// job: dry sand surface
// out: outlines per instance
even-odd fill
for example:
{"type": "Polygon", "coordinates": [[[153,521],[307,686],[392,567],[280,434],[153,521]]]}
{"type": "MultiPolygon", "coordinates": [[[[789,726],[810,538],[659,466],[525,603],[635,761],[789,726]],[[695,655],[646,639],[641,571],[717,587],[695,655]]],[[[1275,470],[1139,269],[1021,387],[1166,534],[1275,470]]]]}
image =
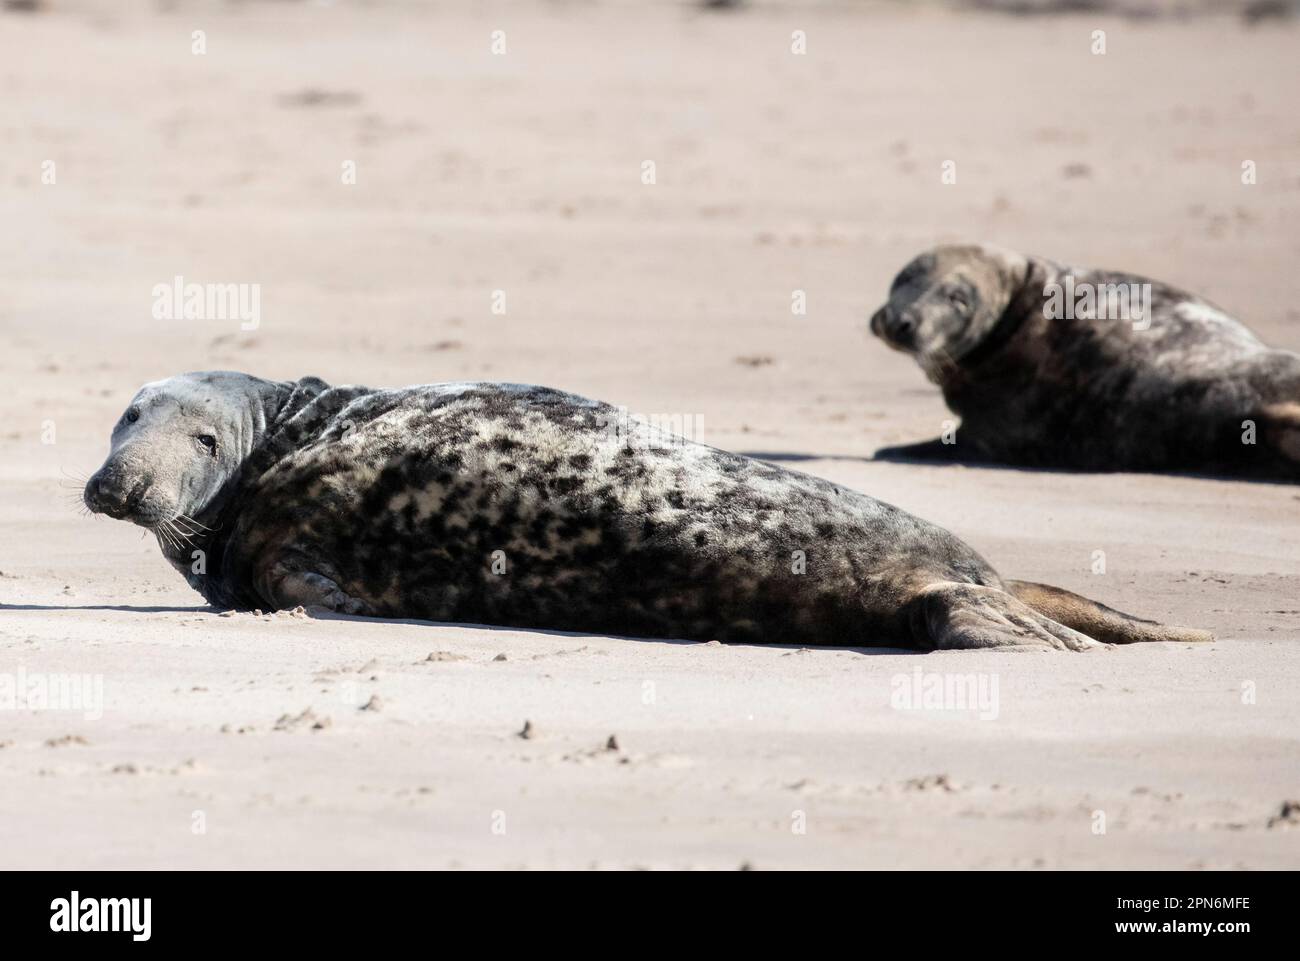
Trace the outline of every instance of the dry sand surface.
{"type": "Polygon", "coordinates": [[[1195,289],[1246,319],[1270,343],[1300,350],[1300,123],[1294,23],[1247,29],[1234,18],[1128,20],[1099,15],[1023,18],[907,5],[769,8],[708,16],[688,7],[572,3],[483,5],[49,4],[43,14],[0,13],[0,413],[0,673],[103,675],[104,712],[0,711],[0,867],[1298,867],[1300,813],[1280,814],[1300,793],[1300,488],[1177,477],[1066,474],[871,463],[875,447],[934,436],[947,411],[913,364],[863,333],[895,270],[921,247],[944,240],[982,239],[1076,263],[1127,268],[1195,289]],[[951,528],[1008,575],[1053,582],[1142,615],[1215,630],[1218,642],[1051,655],[735,647],[279,614],[223,616],[204,607],[137,528],[76,513],[77,482],[100,464],[111,425],[141,382],[206,367],[384,385],[472,378],[545,383],[649,412],[700,417],[706,443],[760,455],[868,492],[951,528]],[[153,320],[151,289],[174,278],[261,284],[261,324],[153,320]],[[967,673],[998,686],[997,715],[891,707],[897,677],[967,673]],[[808,55],[788,52],[794,29],[807,31],[808,55]],[[1107,54],[1089,53],[1092,30],[1107,30],[1107,54]],[[790,312],[793,290],[807,291],[807,316],[790,312]],[[507,55],[489,53],[494,29],[506,31],[507,55]],[[952,159],[959,182],[940,185],[940,164],[952,159]],[[194,29],[206,30],[207,54],[190,53],[194,29]],[[1258,184],[1240,183],[1246,159],[1258,163],[1258,184]],[[657,184],[641,184],[642,161],[656,162],[657,184]],[[495,289],[508,294],[504,316],[489,311],[495,289]]]}

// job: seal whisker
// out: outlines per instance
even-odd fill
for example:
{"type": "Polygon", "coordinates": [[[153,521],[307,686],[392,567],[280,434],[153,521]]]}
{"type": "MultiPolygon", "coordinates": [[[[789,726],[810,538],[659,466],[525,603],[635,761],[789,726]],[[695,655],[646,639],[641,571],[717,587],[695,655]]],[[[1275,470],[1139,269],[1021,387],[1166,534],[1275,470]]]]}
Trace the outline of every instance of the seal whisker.
{"type": "Polygon", "coordinates": [[[198,532],[188,530],[174,519],[168,523],[172,530],[180,535],[188,546],[194,547],[193,538],[203,536],[198,532]]]}
{"type": "Polygon", "coordinates": [[[173,519],[166,522],[169,529],[183,544],[192,548],[194,546],[192,542],[192,535],[187,533],[178,526],[173,519]]]}
{"type": "Polygon", "coordinates": [[[172,542],[167,534],[165,529],[161,524],[151,529],[162,546],[167,547],[173,546],[172,542]]]}
{"type": "Polygon", "coordinates": [[[215,528],[203,524],[187,514],[181,512],[176,515],[179,519],[196,528],[206,531],[212,532],[220,529],[220,525],[215,528]]]}
{"type": "Polygon", "coordinates": [[[170,521],[164,521],[156,528],[165,532],[169,543],[177,550],[181,550],[183,546],[176,530],[170,521]]]}

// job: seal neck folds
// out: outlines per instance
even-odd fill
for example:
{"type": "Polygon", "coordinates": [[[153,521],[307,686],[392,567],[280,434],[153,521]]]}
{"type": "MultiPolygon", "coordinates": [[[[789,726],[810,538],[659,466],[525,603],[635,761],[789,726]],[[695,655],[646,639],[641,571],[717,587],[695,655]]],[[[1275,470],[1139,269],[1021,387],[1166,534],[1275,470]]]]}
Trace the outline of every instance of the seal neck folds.
{"type": "Polygon", "coordinates": [[[203,506],[167,525],[165,530],[154,529],[163,555],[193,587],[214,603],[223,603],[213,592],[213,586],[219,583],[223,552],[230,533],[231,520],[238,511],[239,492],[245,488],[248,480],[270,469],[288,447],[277,442],[284,426],[330,386],[317,378],[309,377],[295,382],[280,382],[251,378],[244,403],[236,407],[237,431],[240,459],[239,465],[203,506]]]}
{"type": "Polygon", "coordinates": [[[1005,308],[984,337],[961,360],[961,375],[969,375],[978,370],[979,366],[993,356],[1014,339],[1025,323],[1036,315],[1041,316],[1046,286],[1054,272],[1046,264],[1036,258],[1026,258],[1026,265],[1017,285],[1009,297],[1005,308]]]}

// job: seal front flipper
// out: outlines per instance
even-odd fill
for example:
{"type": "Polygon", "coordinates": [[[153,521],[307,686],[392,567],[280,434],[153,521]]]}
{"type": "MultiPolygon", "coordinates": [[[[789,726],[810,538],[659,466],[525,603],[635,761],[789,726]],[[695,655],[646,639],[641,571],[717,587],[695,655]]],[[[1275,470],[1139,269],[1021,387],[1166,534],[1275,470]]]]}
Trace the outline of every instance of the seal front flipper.
{"type": "Polygon", "coordinates": [[[942,582],[926,586],[912,602],[910,625],[915,643],[921,647],[939,649],[1061,650],[1084,651],[1103,647],[1099,642],[1039,613],[1004,591],[991,587],[966,583],[942,582]]]}
{"type": "Polygon", "coordinates": [[[342,614],[365,615],[370,613],[368,606],[362,601],[349,595],[331,578],[311,571],[286,570],[280,565],[276,565],[267,583],[265,592],[274,609],[281,610],[301,606],[309,610],[314,608],[342,614]]]}
{"type": "Polygon", "coordinates": [[[971,459],[969,452],[960,450],[958,444],[944,443],[940,437],[924,442],[880,448],[873,455],[873,460],[947,462],[971,459]]]}

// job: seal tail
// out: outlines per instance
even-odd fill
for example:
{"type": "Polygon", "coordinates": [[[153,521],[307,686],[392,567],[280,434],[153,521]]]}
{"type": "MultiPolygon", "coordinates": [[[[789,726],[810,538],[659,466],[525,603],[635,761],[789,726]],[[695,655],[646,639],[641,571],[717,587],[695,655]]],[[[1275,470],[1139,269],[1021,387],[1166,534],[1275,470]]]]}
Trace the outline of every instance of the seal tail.
{"type": "Polygon", "coordinates": [[[1061,588],[1037,583],[1010,580],[1005,582],[1005,589],[1023,603],[1058,622],[1105,643],[1120,644],[1157,641],[1190,642],[1208,642],[1215,639],[1211,632],[1167,625],[1135,617],[1061,588]]]}

